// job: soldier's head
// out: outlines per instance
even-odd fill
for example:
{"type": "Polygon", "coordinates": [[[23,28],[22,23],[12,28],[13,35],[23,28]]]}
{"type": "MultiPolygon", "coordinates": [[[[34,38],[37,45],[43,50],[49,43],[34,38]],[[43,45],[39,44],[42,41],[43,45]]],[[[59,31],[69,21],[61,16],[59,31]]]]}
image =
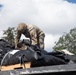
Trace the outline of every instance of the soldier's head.
{"type": "Polygon", "coordinates": [[[19,23],[17,29],[19,31],[23,32],[27,30],[27,25],[24,23],[19,23]]]}

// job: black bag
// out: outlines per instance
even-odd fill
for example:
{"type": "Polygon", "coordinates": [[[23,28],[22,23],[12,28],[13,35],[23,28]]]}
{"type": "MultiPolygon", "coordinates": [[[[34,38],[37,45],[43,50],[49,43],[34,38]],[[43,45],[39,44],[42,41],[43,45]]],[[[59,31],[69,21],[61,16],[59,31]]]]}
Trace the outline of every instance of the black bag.
{"type": "Polygon", "coordinates": [[[11,50],[13,51],[8,51],[10,52],[6,53],[1,62],[1,65],[6,65],[4,66],[9,65],[11,65],[20,63],[21,64],[25,62],[29,62],[30,61],[31,62],[37,59],[36,54],[37,56],[36,52],[35,52],[31,50],[11,50]]]}
{"type": "Polygon", "coordinates": [[[64,60],[59,58],[52,55],[44,55],[43,58],[37,60],[31,63],[31,67],[36,67],[45,66],[58,65],[62,64],[66,64],[68,63],[64,60]]]}
{"type": "MultiPolygon", "coordinates": [[[[39,49],[37,46],[33,46],[31,45],[30,47],[28,46],[27,50],[13,50],[9,51],[6,53],[1,61],[1,65],[6,65],[4,66],[9,65],[11,65],[20,63],[21,64],[25,62],[31,62],[31,66],[33,67],[37,66],[35,67],[39,66],[43,66],[54,65],[66,64],[66,61],[60,58],[61,56],[55,53],[48,53],[47,51],[39,49]],[[55,55],[54,56],[54,54],[55,54],[55,55]]],[[[62,55],[62,57],[63,57],[63,56],[62,55]]]]}

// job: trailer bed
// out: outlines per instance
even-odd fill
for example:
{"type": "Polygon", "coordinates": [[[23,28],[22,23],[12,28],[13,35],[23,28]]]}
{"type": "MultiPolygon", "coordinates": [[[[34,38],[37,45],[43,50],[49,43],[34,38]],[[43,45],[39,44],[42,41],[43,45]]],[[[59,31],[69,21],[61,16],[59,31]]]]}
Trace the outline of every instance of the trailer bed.
{"type": "Polygon", "coordinates": [[[55,75],[59,75],[64,74],[68,75],[66,74],[72,75],[76,75],[76,64],[70,64],[66,65],[62,65],[48,66],[38,67],[26,69],[18,69],[6,71],[0,71],[0,75],[38,75],[36,74],[45,75],[52,75],[50,74],[55,75]]]}

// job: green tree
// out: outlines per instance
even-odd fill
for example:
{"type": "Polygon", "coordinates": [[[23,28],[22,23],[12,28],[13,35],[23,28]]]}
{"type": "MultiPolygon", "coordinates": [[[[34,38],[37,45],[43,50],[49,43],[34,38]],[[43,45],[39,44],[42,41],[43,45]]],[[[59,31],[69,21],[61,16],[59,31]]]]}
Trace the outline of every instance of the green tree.
{"type": "Polygon", "coordinates": [[[10,26],[7,30],[3,30],[3,35],[2,39],[4,39],[9,42],[9,43],[14,44],[14,42],[15,36],[14,38],[15,34],[15,28],[13,27],[11,28],[10,26]]]}
{"type": "Polygon", "coordinates": [[[55,46],[52,48],[55,50],[59,50],[66,49],[70,51],[71,52],[76,53],[76,28],[72,28],[74,29],[71,29],[69,33],[65,33],[67,34],[61,36],[58,41],[59,42],[55,42],[55,46]]]}

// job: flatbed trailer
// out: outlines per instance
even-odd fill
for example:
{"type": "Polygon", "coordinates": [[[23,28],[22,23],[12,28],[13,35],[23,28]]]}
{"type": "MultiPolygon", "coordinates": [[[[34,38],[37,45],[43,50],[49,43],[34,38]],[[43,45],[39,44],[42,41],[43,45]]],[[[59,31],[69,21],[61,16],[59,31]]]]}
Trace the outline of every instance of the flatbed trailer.
{"type": "Polygon", "coordinates": [[[64,75],[65,74],[66,75],[70,74],[68,75],[76,75],[76,64],[68,64],[64,65],[60,65],[48,66],[37,67],[31,68],[29,68],[25,69],[27,68],[22,69],[18,69],[5,71],[0,71],[0,75],[59,75],[63,74],[64,75]]]}

